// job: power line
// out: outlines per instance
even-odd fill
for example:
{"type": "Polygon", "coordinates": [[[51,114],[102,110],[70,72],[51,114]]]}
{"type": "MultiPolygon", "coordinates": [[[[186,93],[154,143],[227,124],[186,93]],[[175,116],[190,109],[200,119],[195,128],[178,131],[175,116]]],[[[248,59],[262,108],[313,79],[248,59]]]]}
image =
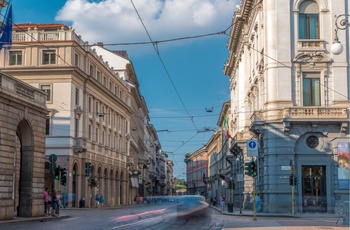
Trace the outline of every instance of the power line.
{"type": "Polygon", "coordinates": [[[164,62],[160,55],[157,45],[152,39],[141,17],[138,11],[133,2],[133,0],[130,0],[131,4],[132,2],[133,7],[139,18],[139,19],[143,26],[145,31],[147,34],[151,42],[163,67],[178,97],[183,107],[192,123],[196,130],[198,130],[193,120],[193,118],[190,114],[187,108],[176,87],[164,62]]]}

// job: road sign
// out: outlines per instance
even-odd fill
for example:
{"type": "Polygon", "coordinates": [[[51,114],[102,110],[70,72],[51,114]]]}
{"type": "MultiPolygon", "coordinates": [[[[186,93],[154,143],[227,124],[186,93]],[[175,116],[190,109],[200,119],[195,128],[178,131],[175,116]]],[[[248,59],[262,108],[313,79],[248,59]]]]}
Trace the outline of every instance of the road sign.
{"type": "Polygon", "coordinates": [[[57,160],[57,156],[55,154],[51,154],[49,157],[50,164],[51,163],[55,163],[57,160]]]}
{"type": "Polygon", "coordinates": [[[251,157],[257,157],[258,155],[258,141],[256,140],[248,140],[247,143],[247,155],[251,157]]]}

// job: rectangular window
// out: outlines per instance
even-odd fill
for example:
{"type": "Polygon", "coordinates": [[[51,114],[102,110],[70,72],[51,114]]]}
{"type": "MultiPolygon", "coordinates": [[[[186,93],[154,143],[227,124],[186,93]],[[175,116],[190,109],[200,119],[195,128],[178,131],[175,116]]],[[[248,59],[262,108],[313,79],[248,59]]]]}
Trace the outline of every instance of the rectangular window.
{"type": "Polygon", "coordinates": [[[46,102],[51,102],[51,85],[42,85],[41,84],[40,89],[46,93],[47,94],[46,97],[46,102]]]}
{"type": "Polygon", "coordinates": [[[97,126],[95,133],[95,140],[97,144],[99,140],[98,135],[99,137],[99,130],[97,126]]]}
{"type": "Polygon", "coordinates": [[[320,106],[321,104],[321,100],[320,95],[321,97],[320,86],[320,80],[319,73],[304,73],[303,76],[303,106],[320,106]]]}
{"type": "Polygon", "coordinates": [[[76,88],[75,91],[75,104],[78,105],[79,105],[79,89],[76,88]]]}
{"type": "Polygon", "coordinates": [[[92,127],[93,126],[89,125],[88,130],[88,139],[91,140],[92,136],[91,137],[92,127]]]}
{"type": "Polygon", "coordinates": [[[76,52],[75,55],[75,66],[79,67],[79,56],[76,52]]]}
{"type": "Polygon", "coordinates": [[[75,119],[75,135],[74,133],[75,137],[78,137],[79,127],[79,120],[77,119],[75,119]]]}
{"type": "Polygon", "coordinates": [[[43,58],[42,63],[43,65],[48,64],[55,64],[56,62],[56,56],[55,51],[49,50],[44,50],[43,53],[43,58]]]}
{"type": "Polygon", "coordinates": [[[97,71],[97,81],[100,82],[101,82],[101,72],[99,71],[97,71]]]}
{"type": "Polygon", "coordinates": [[[50,117],[48,116],[46,116],[46,134],[45,132],[46,135],[50,135],[50,117]]]}
{"type": "Polygon", "coordinates": [[[22,51],[10,51],[10,55],[9,53],[10,56],[9,65],[22,65],[22,51]]]}
{"type": "Polygon", "coordinates": [[[90,65],[90,76],[94,77],[94,66],[92,65],[90,65]]]}
{"type": "Polygon", "coordinates": [[[105,138],[105,131],[102,131],[101,140],[101,144],[104,145],[105,143],[104,136],[105,138]]]}
{"type": "Polygon", "coordinates": [[[99,104],[97,101],[95,104],[96,109],[95,107],[95,110],[97,117],[99,114],[99,104]]]}
{"type": "Polygon", "coordinates": [[[92,111],[92,107],[91,109],[92,105],[92,100],[90,96],[88,99],[88,112],[91,113],[92,111]]]}
{"type": "Polygon", "coordinates": [[[319,25],[318,20],[319,22],[319,18],[318,14],[304,14],[300,13],[299,16],[299,39],[319,39],[319,25]]]}

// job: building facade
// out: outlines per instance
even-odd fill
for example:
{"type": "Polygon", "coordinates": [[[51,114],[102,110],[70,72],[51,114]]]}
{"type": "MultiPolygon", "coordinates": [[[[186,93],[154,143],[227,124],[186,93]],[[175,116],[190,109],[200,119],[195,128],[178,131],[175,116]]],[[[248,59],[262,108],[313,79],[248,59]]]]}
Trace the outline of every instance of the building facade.
{"type": "Polygon", "coordinates": [[[1,158],[0,173],[0,185],[1,189],[0,194],[0,220],[9,219],[13,219],[14,215],[25,217],[44,216],[44,206],[42,196],[44,189],[45,163],[45,120],[48,112],[45,105],[46,96],[44,92],[17,79],[7,74],[0,72],[0,79],[0,154],[1,158]]]}
{"type": "Polygon", "coordinates": [[[234,13],[228,44],[229,56],[224,68],[225,74],[230,77],[231,104],[230,129],[232,136],[230,150],[239,163],[233,170],[233,177],[241,177],[244,171],[244,163],[257,161],[258,171],[257,177],[245,176],[242,186],[234,190],[235,197],[241,194],[245,197],[234,205],[249,206],[255,189],[261,200],[261,211],[266,212],[291,213],[314,212],[334,212],[341,203],[349,200],[349,98],[350,90],[349,53],[349,30],[337,31],[339,39],[345,47],[344,52],[336,56],[329,50],[335,38],[335,15],[349,14],[350,6],[347,0],[297,0],[289,1],[271,0],[265,1],[243,0],[234,13]],[[253,140],[256,144],[250,145],[253,140]]]}
{"type": "Polygon", "coordinates": [[[133,203],[134,196],[139,194],[138,185],[133,183],[131,179],[133,173],[141,174],[141,169],[138,160],[146,151],[143,143],[144,133],[144,122],[138,123],[136,128],[133,116],[137,109],[143,112],[136,114],[147,122],[147,110],[141,99],[139,95],[135,94],[135,86],[127,81],[131,80],[135,83],[136,76],[131,63],[126,56],[119,53],[106,50],[101,51],[100,46],[92,47],[78,36],[73,29],[61,24],[20,24],[13,28],[13,43],[10,49],[2,52],[0,57],[2,70],[47,93],[46,104],[50,112],[46,121],[46,155],[48,164],[51,156],[57,157],[54,167],[64,168],[68,175],[66,184],[54,179],[50,169],[46,175],[45,186],[50,188],[60,190],[64,195],[64,204],[70,207],[85,206],[94,206],[96,193],[104,195],[106,206],[129,205],[133,203]],[[132,128],[137,129],[137,134],[132,134],[132,128]],[[142,104],[134,106],[137,101],[142,104]]]}

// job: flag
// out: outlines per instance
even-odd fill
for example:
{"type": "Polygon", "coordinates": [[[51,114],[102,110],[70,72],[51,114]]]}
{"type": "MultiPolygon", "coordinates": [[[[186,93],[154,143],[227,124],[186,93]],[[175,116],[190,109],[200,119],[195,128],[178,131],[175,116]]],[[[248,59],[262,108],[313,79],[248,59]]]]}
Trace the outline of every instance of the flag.
{"type": "Polygon", "coordinates": [[[11,4],[8,9],[5,16],[4,21],[5,22],[2,27],[1,35],[0,40],[0,51],[3,47],[8,48],[12,47],[11,46],[12,40],[12,4],[11,4]]]}
{"type": "Polygon", "coordinates": [[[225,132],[228,139],[232,138],[230,134],[228,125],[227,120],[225,115],[224,120],[224,127],[223,128],[225,132]]]}

